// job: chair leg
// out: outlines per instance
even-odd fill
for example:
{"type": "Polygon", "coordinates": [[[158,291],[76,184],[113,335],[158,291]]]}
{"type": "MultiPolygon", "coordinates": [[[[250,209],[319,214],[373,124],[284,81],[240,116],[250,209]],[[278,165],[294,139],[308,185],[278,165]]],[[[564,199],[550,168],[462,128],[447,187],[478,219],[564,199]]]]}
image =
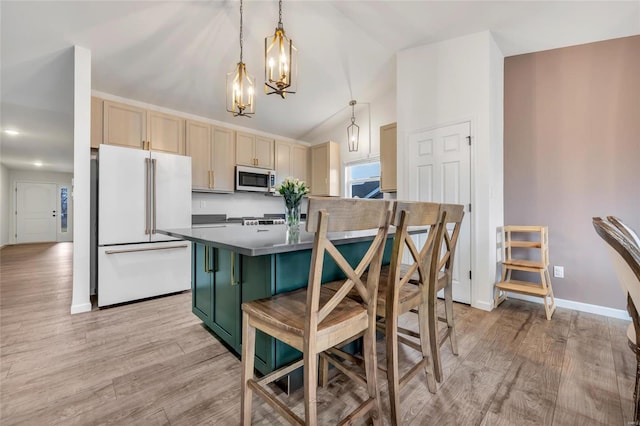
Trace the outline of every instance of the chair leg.
{"type": "Polygon", "coordinates": [[[633,400],[634,398],[634,420],[635,424],[640,424],[640,347],[636,347],[636,362],[637,366],[636,371],[636,375],[634,393],[633,400]]]}
{"type": "Polygon", "coordinates": [[[319,359],[319,384],[322,388],[326,388],[328,383],[329,367],[329,363],[325,358],[321,357],[319,359]]]}
{"type": "Polygon", "coordinates": [[[377,367],[378,369],[376,353],[376,327],[375,318],[370,318],[369,320],[370,324],[363,337],[365,368],[367,387],[369,398],[374,399],[374,407],[371,414],[371,419],[374,425],[381,425],[381,415],[380,398],[377,380],[377,367]]]}
{"type": "Polygon", "coordinates": [[[443,374],[440,356],[440,348],[438,332],[438,323],[436,305],[436,296],[433,294],[429,294],[429,299],[427,312],[429,342],[431,349],[431,356],[433,360],[433,366],[435,378],[437,382],[441,383],[443,374]]]}
{"type": "Polygon", "coordinates": [[[418,310],[418,316],[419,328],[420,342],[425,372],[427,380],[427,384],[428,390],[432,393],[436,393],[437,389],[435,378],[433,362],[433,357],[431,353],[432,347],[430,344],[429,306],[423,303],[418,310]]]}
{"type": "Polygon", "coordinates": [[[318,375],[318,354],[313,351],[306,345],[303,356],[304,360],[304,395],[305,417],[305,425],[317,425],[317,397],[318,375]]]}
{"type": "Polygon", "coordinates": [[[256,332],[255,328],[249,325],[249,319],[247,314],[243,312],[242,331],[242,362],[243,366],[242,373],[242,390],[241,401],[242,405],[241,420],[241,425],[250,425],[252,412],[252,390],[247,381],[254,379],[253,378],[255,355],[255,336],[256,332]]]}
{"type": "MultiPolygon", "coordinates": [[[[543,297],[544,308],[545,308],[546,319],[549,320],[551,319],[551,312],[549,304],[549,296],[548,294],[543,297]]],[[[544,287],[548,289],[549,288],[548,283],[546,280],[545,270],[543,268],[540,272],[541,281],[544,287]]]]}
{"type": "Polygon", "coordinates": [[[453,312],[452,285],[450,281],[444,289],[444,293],[445,313],[446,321],[449,332],[449,338],[451,345],[453,355],[458,355],[458,350],[457,339],[454,321],[453,312]]]}
{"type": "Polygon", "coordinates": [[[396,426],[401,424],[400,415],[399,386],[398,355],[397,322],[397,316],[392,314],[386,318],[385,328],[387,376],[392,425],[396,426]]]}

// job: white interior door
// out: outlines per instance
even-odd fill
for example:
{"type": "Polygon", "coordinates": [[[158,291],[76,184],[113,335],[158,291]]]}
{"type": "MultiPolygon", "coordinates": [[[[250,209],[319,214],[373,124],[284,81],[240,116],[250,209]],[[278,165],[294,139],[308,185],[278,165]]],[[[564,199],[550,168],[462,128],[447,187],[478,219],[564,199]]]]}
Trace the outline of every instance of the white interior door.
{"type": "MultiPolygon", "coordinates": [[[[190,157],[151,151],[151,156],[154,169],[151,188],[154,194],[152,210],[152,229],[191,228],[191,188],[192,184],[191,161],[190,157]]],[[[164,241],[174,239],[162,234],[152,234],[151,241],[164,241]]]]}
{"type": "MultiPolygon", "coordinates": [[[[471,201],[470,162],[470,122],[464,122],[458,124],[445,126],[427,131],[416,132],[409,135],[410,155],[410,170],[409,189],[412,199],[420,201],[428,201],[442,203],[461,204],[465,206],[465,213],[457,245],[454,264],[453,285],[453,300],[464,303],[471,303],[471,245],[470,224],[471,220],[469,206],[471,201]]],[[[417,242],[423,243],[423,235],[417,242]]]]}
{"type": "Polygon", "coordinates": [[[16,193],[16,216],[17,220],[16,233],[16,243],[42,242],[49,242],[57,240],[57,185],[54,183],[41,183],[17,182],[16,193]]]}

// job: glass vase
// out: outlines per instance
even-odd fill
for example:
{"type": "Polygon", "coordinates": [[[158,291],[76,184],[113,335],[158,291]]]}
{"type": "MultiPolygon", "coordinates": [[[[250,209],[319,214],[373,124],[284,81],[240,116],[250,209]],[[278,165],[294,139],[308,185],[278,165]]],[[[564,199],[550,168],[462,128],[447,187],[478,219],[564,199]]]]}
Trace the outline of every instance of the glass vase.
{"type": "Polygon", "coordinates": [[[294,205],[286,205],[285,214],[285,223],[288,230],[293,230],[298,231],[300,223],[300,203],[294,205]]]}

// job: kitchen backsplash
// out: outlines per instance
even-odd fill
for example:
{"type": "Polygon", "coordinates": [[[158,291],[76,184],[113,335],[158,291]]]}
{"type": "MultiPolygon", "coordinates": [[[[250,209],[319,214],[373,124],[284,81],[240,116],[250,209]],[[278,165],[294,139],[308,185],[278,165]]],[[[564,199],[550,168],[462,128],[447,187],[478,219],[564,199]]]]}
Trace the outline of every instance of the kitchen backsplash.
{"type": "MultiPolygon", "coordinates": [[[[255,216],[260,217],[266,214],[284,214],[285,208],[283,198],[279,196],[267,196],[262,193],[238,192],[230,194],[202,193],[192,192],[192,214],[225,214],[229,217],[255,216]]],[[[306,213],[307,207],[307,200],[303,199],[301,210],[302,213],[306,213]]]]}

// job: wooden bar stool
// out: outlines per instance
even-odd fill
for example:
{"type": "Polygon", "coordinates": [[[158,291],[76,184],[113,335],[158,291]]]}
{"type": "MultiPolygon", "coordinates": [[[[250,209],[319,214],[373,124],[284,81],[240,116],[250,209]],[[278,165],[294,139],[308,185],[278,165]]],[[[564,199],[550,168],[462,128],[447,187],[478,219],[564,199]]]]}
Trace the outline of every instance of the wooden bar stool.
{"type": "MultiPolygon", "coordinates": [[[[430,392],[435,393],[436,385],[430,352],[429,327],[430,309],[428,305],[429,293],[433,291],[437,277],[439,256],[434,255],[433,247],[439,247],[443,237],[443,231],[440,205],[436,203],[414,202],[396,202],[393,223],[396,229],[390,265],[381,268],[377,302],[378,315],[382,317],[377,326],[379,332],[384,332],[386,339],[386,371],[390,398],[391,420],[394,425],[400,424],[400,389],[416,374],[424,369],[427,379],[427,386],[430,392]],[[423,357],[400,378],[398,361],[398,343],[402,343],[420,352],[423,357]],[[398,326],[398,316],[414,310],[419,314],[419,333],[398,326]],[[431,227],[422,246],[418,248],[409,234],[409,226],[431,227]],[[407,250],[411,264],[402,264],[403,256],[407,250]],[[406,337],[418,338],[418,342],[406,337]],[[410,282],[415,276],[415,282],[410,282]]],[[[343,372],[345,368],[341,360],[345,360],[355,364],[359,363],[359,359],[334,348],[321,358],[321,382],[326,387],[329,362],[343,372]]],[[[351,293],[350,297],[358,300],[359,295],[351,293]]]]}
{"type": "Polygon", "coordinates": [[[307,288],[243,304],[242,387],[242,407],[241,422],[245,425],[251,424],[252,395],[254,391],[291,423],[317,425],[316,393],[318,381],[318,354],[357,335],[364,335],[365,380],[357,380],[367,388],[368,398],[340,423],[347,425],[369,413],[374,424],[380,424],[379,392],[376,379],[376,357],[375,338],[376,303],[368,303],[375,301],[382,258],[391,215],[390,202],[380,200],[344,199],[309,197],[306,231],[315,233],[308,284],[307,288]],[[259,379],[254,378],[255,333],[256,328],[303,352],[303,359],[259,379]],[[304,365],[304,394],[305,420],[295,414],[263,386],[304,365]],[[327,237],[327,232],[358,231],[377,227],[377,232],[366,253],[354,270],[327,237]],[[325,253],[334,260],[347,278],[334,283],[339,289],[335,292],[326,289],[321,283],[325,253]],[[353,288],[357,291],[362,302],[346,297],[353,288]],[[366,269],[370,272],[366,280],[361,279],[366,269]]]}
{"type": "Polygon", "coordinates": [[[429,337],[436,381],[442,382],[443,378],[440,348],[448,338],[454,355],[458,355],[458,349],[453,312],[453,299],[452,294],[453,286],[453,270],[457,243],[464,215],[464,206],[456,204],[441,204],[440,213],[443,218],[442,227],[442,237],[435,249],[434,254],[439,260],[435,264],[437,276],[435,288],[430,289],[428,302],[429,310],[429,337]],[[444,297],[445,317],[438,317],[437,312],[437,294],[440,290],[444,290],[444,297]],[[444,322],[447,327],[442,336],[438,331],[438,322],[444,322]]]}

